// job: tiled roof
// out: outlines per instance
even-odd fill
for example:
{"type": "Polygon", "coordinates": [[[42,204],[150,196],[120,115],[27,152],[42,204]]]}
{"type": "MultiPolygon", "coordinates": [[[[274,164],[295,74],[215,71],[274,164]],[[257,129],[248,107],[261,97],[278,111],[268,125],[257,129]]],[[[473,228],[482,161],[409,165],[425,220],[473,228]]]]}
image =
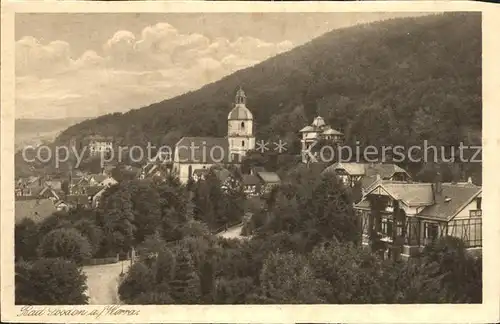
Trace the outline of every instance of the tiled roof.
{"type": "MultiPolygon", "coordinates": [[[[420,217],[431,218],[441,220],[450,220],[470,202],[481,194],[482,188],[472,184],[442,183],[441,188],[441,192],[435,192],[435,186],[431,183],[414,183],[380,180],[377,184],[372,186],[370,190],[372,191],[380,186],[396,199],[401,200],[406,204],[412,206],[424,206],[423,210],[418,214],[420,217]]],[[[357,208],[365,208],[367,203],[365,199],[356,205],[357,208]]]]}
{"type": "Polygon", "coordinates": [[[470,185],[453,184],[443,183],[441,193],[437,193],[435,199],[435,204],[424,208],[419,214],[420,216],[445,220],[449,220],[464,208],[470,201],[482,193],[481,187],[470,185]],[[447,197],[451,199],[449,201],[445,201],[447,197]]]}
{"type": "Polygon", "coordinates": [[[258,172],[257,174],[261,180],[265,182],[266,183],[280,183],[281,180],[280,179],[277,173],[273,172],[258,172]]]}
{"type": "Polygon", "coordinates": [[[366,175],[374,175],[378,174],[380,175],[382,179],[388,179],[392,177],[395,173],[407,173],[405,170],[394,164],[384,163],[382,164],[372,164],[374,165],[367,164],[366,167],[366,175]]]}
{"type": "Polygon", "coordinates": [[[373,176],[363,176],[361,179],[361,188],[365,190],[370,190],[370,187],[374,185],[377,180],[379,180],[376,175],[371,175],[373,176]]]}
{"type": "Polygon", "coordinates": [[[352,176],[358,176],[365,175],[365,164],[363,163],[351,163],[347,162],[349,163],[336,163],[328,167],[323,171],[326,172],[334,172],[337,170],[341,170],[339,169],[345,170],[346,173],[352,176]]]}
{"type": "Polygon", "coordinates": [[[15,222],[18,223],[24,219],[29,218],[36,222],[41,221],[55,212],[56,210],[54,203],[48,199],[32,199],[30,200],[19,200],[15,202],[15,222]]]}
{"type": "Polygon", "coordinates": [[[176,151],[175,158],[175,162],[184,163],[203,163],[208,164],[227,163],[231,163],[228,140],[226,138],[210,137],[184,137],[177,142],[175,150],[176,151]]]}
{"type": "MultiPolygon", "coordinates": [[[[422,206],[429,205],[433,203],[433,195],[432,184],[428,183],[410,183],[402,182],[386,181],[382,181],[381,184],[385,190],[386,190],[394,197],[399,200],[401,200],[405,203],[410,206],[422,206]]],[[[372,190],[377,187],[378,186],[373,186],[372,190]]]]}

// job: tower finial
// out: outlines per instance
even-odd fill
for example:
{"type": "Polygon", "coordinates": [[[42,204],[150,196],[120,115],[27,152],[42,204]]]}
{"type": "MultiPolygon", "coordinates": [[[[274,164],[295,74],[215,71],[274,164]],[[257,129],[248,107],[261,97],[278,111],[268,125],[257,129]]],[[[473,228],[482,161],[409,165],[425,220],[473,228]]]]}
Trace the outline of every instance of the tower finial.
{"type": "Polygon", "coordinates": [[[246,100],[246,96],[240,84],[239,88],[236,93],[235,103],[238,104],[245,104],[246,100]]]}

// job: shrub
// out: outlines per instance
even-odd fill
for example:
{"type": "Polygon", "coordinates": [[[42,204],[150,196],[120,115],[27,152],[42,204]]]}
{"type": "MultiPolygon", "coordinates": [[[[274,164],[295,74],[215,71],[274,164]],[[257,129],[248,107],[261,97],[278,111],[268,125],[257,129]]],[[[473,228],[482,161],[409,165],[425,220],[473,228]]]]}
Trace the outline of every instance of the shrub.
{"type": "Polygon", "coordinates": [[[38,255],[42,257],[51,258],[62,258],[75,261],[77,264],[81,264],[85,260],[91,257],[92,253],[92,247],[87,239],[80,232],[73,228],[61,228],[53,230],[43,237],[38,247],[38,255]]]}
{"type": "Polygon", "coordinates": [[[24,262],[16,264],[15,289],[15,303],[23,305],[79,305],[88,303],[88,298],[85,293],[87,288],[85,275],[77,265],[72,261],[61,259],[40,259],[30,263],[24,262]]]}

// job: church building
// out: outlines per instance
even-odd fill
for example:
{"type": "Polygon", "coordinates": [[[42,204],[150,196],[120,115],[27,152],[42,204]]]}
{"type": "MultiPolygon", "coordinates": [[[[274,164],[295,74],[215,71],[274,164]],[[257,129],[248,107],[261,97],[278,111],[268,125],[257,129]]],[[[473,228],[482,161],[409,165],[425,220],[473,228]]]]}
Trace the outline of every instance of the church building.
{"type": "Polygon", "coordinates": [[[246,106],[246,96],[244,91],[240,88],[236,94],[234,105],[227,118],[228,126],[227,136],[225,138],[213,137],[183,137],[177,142],[174,150],[173,163],[173,171],[182,183],[185,183],[197,172],[210,169],[214,165],[238,164],[248,151],[255,149],[255,138],[253,128],[253,115],[246,106]]]}

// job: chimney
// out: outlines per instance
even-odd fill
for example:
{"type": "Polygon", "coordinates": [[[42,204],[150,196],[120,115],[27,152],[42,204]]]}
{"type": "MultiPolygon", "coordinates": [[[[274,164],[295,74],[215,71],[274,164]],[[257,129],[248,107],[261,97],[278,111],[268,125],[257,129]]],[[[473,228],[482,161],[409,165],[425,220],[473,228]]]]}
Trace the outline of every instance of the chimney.
{"type": "Polygon", "coordinates": [[[380,173],[379,175],[377,172],[376,177],[376,181],[380,181],[381,179],[380,173]]]}
{"type": "Polygon", "coordinates": [[[472,177],[468,177],[468,181],[466,181],[470,184],[474,183],[472,181],[472,177]]]}

